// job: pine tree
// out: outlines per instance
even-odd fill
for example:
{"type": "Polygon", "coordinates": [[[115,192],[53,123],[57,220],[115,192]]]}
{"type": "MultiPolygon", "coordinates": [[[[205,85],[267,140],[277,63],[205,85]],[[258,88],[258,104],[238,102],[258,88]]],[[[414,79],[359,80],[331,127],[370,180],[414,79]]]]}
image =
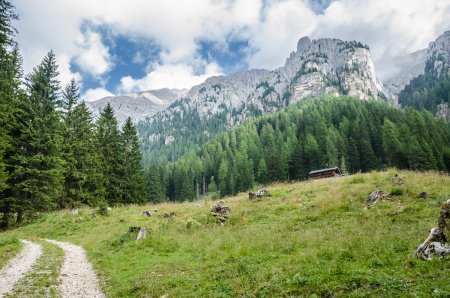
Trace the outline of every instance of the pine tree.
{"type": "Polygon", "coordinates": [[[258,173],[257,171],[258,182],[262,184],[266,184],[269,182],[268,171],[266,163],[264,159],[265,158],[261,158],[258,164],[258,173]]]}
{"type": "Polygon", "coordinates": [[[13,208],[17,201],[12,195],[10,187],[12,182],[7,180],[10,178],[11,167],[8,165],[10,162],[9,158],[13,149],[13,144],[14,137],[12,133],[13,128],[16,126],[15,115],[18,110],[19,97],[22,72],[21,67],[22,63],[14,37],[15,30],[11,22],[17,18],[13,10],[13,5],[8,1],[0,0],[0,212],[2,216],[0,224],[0,229],[7,227],[9,223],[10,214],[14,212],[13,208]]]}
{"type": "Polygon", "coordinates": [[[22,112],[16,116],[19,132],[14,141],[14,152],[11,157],[13,169],[11,175],[11,182],[14,196],[18,199],[17,210],[17,221],[22,221],[24,212],[31,212],[48,210],[54,207],[56,199],[61,195],[63,180],[62,170],[63,164],[61,157],[61,130],[60,117],[56,109],[60,94],[59,82],[57,78],[58,74],[55,55],[50,51],[38,67],[34,68],[33,72],[26,77],[26,87],[27,95],[23,102],[22,112]]]}
{"type": "Polygon", "coordinates": [[[136,130],[129,116],[122,129],[121,141],[121,145],[123,157],[123,194],[122,203],[141,203],[145,201],[146,192],[145,189],[145,177],[142,162],[142,154],[141,156],[139,141],[136,130]]]}
{"type": "Polygon", "coordinates": [[[153,202],[155,203],[164,201],[165,194],[164,193],[164,187],[162,182],[162,178],[160,174],[162,171],[161,166],[160,166],[153,165],[148,168],[147,175],[147,191],[148,201],[153,202]]]}
{"type": "Polygon", "coordinates": [[[100,168],[100,161],[98,153],[95,146],[95,132],[91,114],[83,101],[80,105],[76,105],[79,99],[78,86],[73,79],[66,87],[63,93],[63,99],[62,106],[64,114],[63,115],[63,136],[64,140],[63,147],[63,156],[65,163],[65,169],[64,173],[65,179],[64,190],[64,194],[59,202],[60,207],[73,207],[81,203],[93,206],[97,205],[104,200],[103,174],[100,168]]]}
{"type": "Polygon", "coordinates": [[[96,136],[97,150],[99,153],[101,166],[104,179],[105,197],[108,203],[112,204],[125,203],[122,201],[123,195],[124,171],[123,166],[124,157],[121,145],[121,136],[118,128],[117,121],[112,108],[109,102],[101,113],[96,125],[96,136]]]}

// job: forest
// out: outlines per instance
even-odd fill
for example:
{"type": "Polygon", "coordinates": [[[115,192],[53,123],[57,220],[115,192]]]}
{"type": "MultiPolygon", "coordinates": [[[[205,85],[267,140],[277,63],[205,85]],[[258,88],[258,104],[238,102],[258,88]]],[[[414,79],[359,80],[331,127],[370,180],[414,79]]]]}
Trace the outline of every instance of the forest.
{"type": "Polygon", "coordinates": [[[11,23],[16,17],[11,4],[6,1],[0,1],[0,168],[0,229],[8,227],[12,222],[20,222],[34,218],[36,213],[62,208],[70,208],[84,204],[94,206],[123,203],[140,203],[146,200],[145,181],[139,142],[136,130],[129,118],[120,131],[111,106],[106,106],[97,122],[93,122],[92,115],[81,100],[77,84],[73,79],[65,88],[61,88],[58,79],[58,67],[54,53],[50,51],[32,72],[23,76],[22,61],[17,44],[14,40],[15,31],[11,23]]]}
{"type": "Polygon", "coordinates": [[[151,192],[148,196],[154,201],[160,201],[166,198],[176,201],[196,198],[205,193],[218,191],[217,195],[221,197],[248,190],[256,184],[265,184],[278,181],[303,180],[308,178],[308,172],[316,169],[339,166],[344,173],[366,172],[391,167],[413,170],[450,170],[450,125],[442,119],[437,119],[428,111],[409,108],[401,109],[379,100],[365,101],[349,97],[321,96],[323,97],[304,99],[279,112],[250,120],[230,131],[218,135],[198,149],[193,149],[177,162],[150,166],[148,176],[151,192]]]}

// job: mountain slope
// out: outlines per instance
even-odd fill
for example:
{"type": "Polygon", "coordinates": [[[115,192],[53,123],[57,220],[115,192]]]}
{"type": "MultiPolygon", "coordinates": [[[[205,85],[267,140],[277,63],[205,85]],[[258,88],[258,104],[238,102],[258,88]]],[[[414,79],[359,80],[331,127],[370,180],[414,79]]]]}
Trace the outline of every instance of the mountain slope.
{"type": "Polygon", "coordinates": [[[285,65],[272,71],[264,70],[253,70],[236,73],[229,76],[211,77],[201,84],[190,89],[186,97],[173,103],[170,107],[139,123],[138,128],[143,144],[144,156],[147,162],[155,162],[157,158],[161,160],[172,160],[186,152],[186,148],[193,144],[201,144],[218,132],[234,126],[253,116],[275,111],[305,97],[324,94],[349,95],[364,99],[375,98],[385,98],[388,94],[376,76],[375,70],[368,47],[358,42],[346,42],[335,39],[326,39],[312,40],[305,37],[299,40],[296,51],[287,58],[285,65]]]}
{"type": "Polygon", "coordinates": [[[435,113],[438,109],[438,105],[442,103],[450,103],[450,31],[447,31],[435,41],[431,43],[427,50],[427,57],[424,68],[423,73],[412,79],[399,94],[399,103],[403,106],[411,106],[418,109],[425,108],[435,113]]]}
{"type": "Polygon", "coordinates": [[[135,123],[143,120],[168,107],[175,100],[186,95],[187,90],[168,89],[151,90],[137,93],[133,93],[122,95],[105,97],[96,101],[86,102],[86,104],[93,114],[94,119],[98,119],[101,112],[106,105],[110,103],[114,111],[120,125],[124,124],[127,118],[130,116],[135,123]]]}

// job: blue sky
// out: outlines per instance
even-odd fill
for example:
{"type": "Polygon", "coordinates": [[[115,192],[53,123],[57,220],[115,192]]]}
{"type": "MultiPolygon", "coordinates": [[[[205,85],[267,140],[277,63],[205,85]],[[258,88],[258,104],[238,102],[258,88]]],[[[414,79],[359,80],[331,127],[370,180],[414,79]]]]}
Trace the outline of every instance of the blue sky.
{"type": "Polygon", "coordinates": [[[313,38],[332,37],[347,40],[357,40],[370,45],[377,69],[385,78],[396,71],[386,65],[393,57],[421,49],[446,30],[450,30],[450,1],[434,0],[425,1],[419,0],[233,0],[192,0],[188,1],[170,0],[130,0],[126,1],[102,0],[67,0],[63,1],[45,0],[12,0],[21,19],[15,24],[19,32],[17,36],[23,55],[25,72],[29,72],[51,48],[55,51],[60,69],[60,79],[63,85],[73,77],[79,82],[84,98],[90,101],[108,95],[163,88],[189,88],[204,81],[208,76],[228,74],[252,68],[264,68],[273,69],[282,65],[287,57],[295,48],[299,38],[307,35],[313,38]]]}

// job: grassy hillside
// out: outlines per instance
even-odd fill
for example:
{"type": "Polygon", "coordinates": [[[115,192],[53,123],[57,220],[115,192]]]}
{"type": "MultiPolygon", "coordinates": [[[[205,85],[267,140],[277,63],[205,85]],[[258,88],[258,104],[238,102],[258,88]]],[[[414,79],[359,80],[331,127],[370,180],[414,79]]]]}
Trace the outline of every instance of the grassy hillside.
{"type": "Polygon", "coordinates": [[[431,227],[436,226],[441,203],[450,197],[450,177],[432,173],[397,172],[407,182],[403,185],[396,185],[391,180],[396,170],[290,184],[276,184],[267,188],[273,196],[257,203],[249,201],[246,194],[223,199],[231,209],[231,215],[224,227],[217,224],[216,219],[208,214],[214,202],[209,200],[176,204],[165,204],[114,208],[109,216],[92,217],[93,209],[82,209],[76,217],[65,211],[48,214],[35,223],[7,233],[0,234],[0,238],[14,236],[26,238],[30,235],[68,241],[85,246],[97,272],[101,275],[105,291],[112,297],[210,297],[337,296],[361,297],[366,296],[433,296],[448,297],[450,293],[450,260],[419,261],[409,256],[425,238],[431,227]],[[379,202],[369,209],[364,206],[364,199],[377,188],[393,194],[392,200],[379,202]],[[152,230],[146,240],[137,241],[127,231],[129,226],[147,226],[152,230]],[[142,211],[158,209],[156,214],[148,218],[142,217],[142,211]],[[429,199],[418,199],[417,194],[423,190],[430,194],[429,199]],[[169,211],[177,213],[174,218],[161,218],[160,215],[169,211]]]}

